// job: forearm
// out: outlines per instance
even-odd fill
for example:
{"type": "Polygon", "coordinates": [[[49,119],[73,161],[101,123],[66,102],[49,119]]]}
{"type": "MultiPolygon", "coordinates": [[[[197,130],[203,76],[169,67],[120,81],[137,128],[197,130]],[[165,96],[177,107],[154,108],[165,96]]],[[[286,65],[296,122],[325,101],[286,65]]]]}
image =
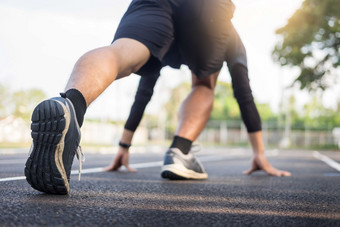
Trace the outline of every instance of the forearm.
{"type": "Polygon", "coordinates": [[[264,146],[262,134],[262,131],[258,131],[256,132],[248,133],[249,140],[251,144],[254,156],[255,155],[260,154],[264,154],[265,149],[264,146]]]}
{"type": "Polygon", "coordinates": [[[262,138],[262,130],[257,132],[247,134],[249,135],[249,139],[251,143],[253,150],[252,166],[249,170],[244,172],[246,174],[250,174],[256,171],[262,170],[269,174],[269,175],[276,176],[289,176],[292,174],[289,172],[277,169],[270,164],[267,159],[265,155],[264,148],[264,146],[262,138]]]}
{"type": "Polygon", "coordinates": [[[237,65],[230,70],[232,78],[234,95],[237,100],[241,113],[242,119],[247,129],[249,138],[254,154],[264,154],[264,146],[263,142],[262,135],[261,121],[260,116],[256,107],[250,86],[249,81],[247,68],[241,65],[237,65]]]}
{"type": "Polygon", "coordinates": [[[120,141],[122,143],[130,145],[132,143],[133,135],[134,137],[134,132],[126,129],[124,128],[120,141]]]}

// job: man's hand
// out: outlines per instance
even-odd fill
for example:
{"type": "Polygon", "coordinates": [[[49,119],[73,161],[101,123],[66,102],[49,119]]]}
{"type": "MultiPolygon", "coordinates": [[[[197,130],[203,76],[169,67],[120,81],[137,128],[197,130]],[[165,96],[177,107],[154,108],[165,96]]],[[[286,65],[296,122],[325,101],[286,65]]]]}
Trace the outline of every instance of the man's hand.
{"type": "Polygon", "coordinates": [[[121,148],[121,146],[115,158],[113,163],[109,166],[105,168],[104,167],[104,171],[117,171],[121,168],[119,167],[125,166],[128,171],[131,172],[136,172],[136,170],[132,168],[129,167],[129,150],[125,148],[121,148]]]}
{"type": "Polygon", "coordinates": [[[270,175],[275,176],[291,176],[291,173],[289,172],[277,169],[272,166],[271,165],[264,154],[254,154],[253,161],[252,159],[252,164],[251,168],[247,171],[245,171],[242,173],[249,175],[256,171],[260,171],[261,170],[265,172],[270,175]]]}

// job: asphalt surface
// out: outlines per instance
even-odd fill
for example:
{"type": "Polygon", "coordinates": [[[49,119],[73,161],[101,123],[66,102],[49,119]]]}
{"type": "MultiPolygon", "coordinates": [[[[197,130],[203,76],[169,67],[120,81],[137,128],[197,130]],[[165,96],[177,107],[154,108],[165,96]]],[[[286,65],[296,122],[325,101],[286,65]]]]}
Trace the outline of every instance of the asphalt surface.
{"type": "MultiPolygon", "coordinates": [[[[138,173],[118,172],[102,172],[97,168],[108,165],[113,157],[114,153],[98,154],[86,152],[86,161],[83,165],[84,172],[79,182],[76,174],[71,176],[71,193],[66,196],[49,195],[33,190],[23,178],[23,167],[27,157],[27,150],[0,150],[0,226],[146,226],[340,226],[340,170],[336,170],[336,164],[340,162],[340,152],[318,152],[319,156],[311,151],[268,151],[268,157],[273,166],[293,172],[291,177],[272,177],[260,172],[249,176],[243,175],[242,171],[250,168],[251,150],[230,148],[204,148],[197,155],[202,161],[209,175],[208,180],[200,181],[173,181],[165,180],[160,177],[160,164],[163,156],[163,152],[136,152],[131,154],[131,162],[134,167],[138,167],[138,173]],[[335,164],[333,167],[320,159],[320,156],[332,159],[335,164]]],[[[76,171],[78,167],[76,158],[73,167],[76,171]]]]}

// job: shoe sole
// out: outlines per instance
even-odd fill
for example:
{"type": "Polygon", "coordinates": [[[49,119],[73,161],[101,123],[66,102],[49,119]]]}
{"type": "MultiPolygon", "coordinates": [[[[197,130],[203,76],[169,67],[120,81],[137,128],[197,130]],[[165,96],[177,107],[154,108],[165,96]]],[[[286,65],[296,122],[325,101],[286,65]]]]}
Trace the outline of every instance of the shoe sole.
{"type": "Polygon", "coordinates": [[[35,189],[39,191],[51,194],[68,194],[69,190],[69,184],[63,162],[64,139],[69,127],[70,121],[70,116],[68,108],[63,103],[56,100],[45,100],[36,107],[32,114],[31,133],[33,141],[29,157],[25,166],[25,175],[28,183],[35,189]]]}
{"type": "Polygon", "coordinates": [[[197,180],[203,180],[208,178],[208,174],[206,173],[198,173],[189,169],[188,169],[181,165],[172,164],[170,165],[166,165],[162,166],[161,175],[164,178],[172,180],[184,180],[188,179],[197,180]]]}

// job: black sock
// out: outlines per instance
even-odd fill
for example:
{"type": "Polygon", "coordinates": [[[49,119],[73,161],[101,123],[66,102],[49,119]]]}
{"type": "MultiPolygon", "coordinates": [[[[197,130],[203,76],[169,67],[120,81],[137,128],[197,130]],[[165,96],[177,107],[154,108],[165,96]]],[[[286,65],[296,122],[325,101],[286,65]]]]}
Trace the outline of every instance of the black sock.
{"type": "Polygon", "coordinates": [[[70,89],[65,92],[66,97],[71,101],[74,107],[76,114],[77,120],[80,128],[82,125],[84,120],[84,116],[87,108],[86,101],[81,92],[75,89],[70,89]]]}
{"type": "Polygon", "coordinates": [[[172,143],[170,147],[171,148],[177,148],[183,152],[181,153],[188,154],[191,148],[192,143],[193,142],[189,140],[179,136],[174,136],[173,142],[172,143]]]}

